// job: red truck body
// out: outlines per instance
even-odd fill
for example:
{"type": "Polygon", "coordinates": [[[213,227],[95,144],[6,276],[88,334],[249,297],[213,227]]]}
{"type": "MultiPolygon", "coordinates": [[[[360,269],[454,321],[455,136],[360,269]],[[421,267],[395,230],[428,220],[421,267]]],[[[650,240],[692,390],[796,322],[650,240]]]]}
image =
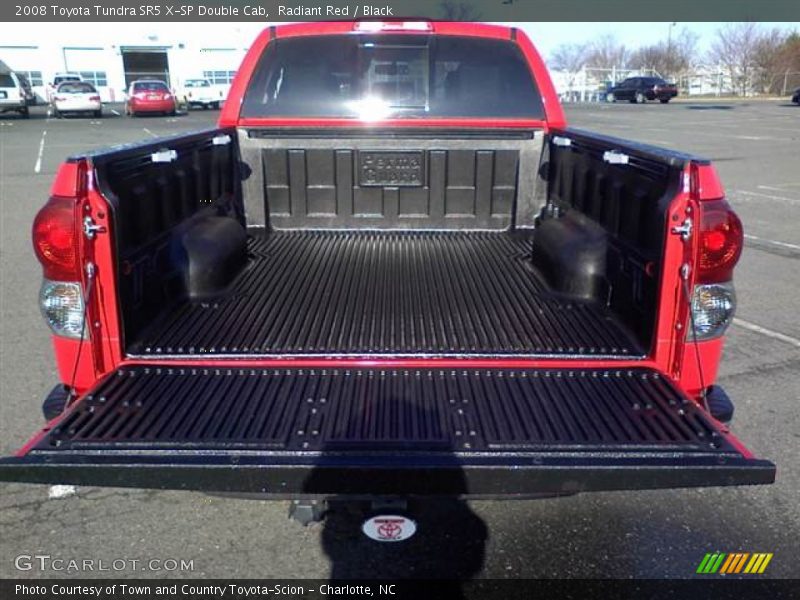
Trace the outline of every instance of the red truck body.
{"type": "MultiPolygon", "coordinates": [[[[152,353],[131,351],[126,342],[126,291],[120,283],[137,264],[120,258],[123,234],[119,230],[122,201],[113,198],[110,168],[136,153],[78,156],[63,164],[53,185],[51,199],[34,226],[34,240],[48,280],[77,281],[85,299],[84,333],[79,337],[52,336],[62,385],[69,387],[67,406],[13,457],[0,462],[0,479],[223,491],[256,491],[272,495],[333,494],[463,494],[510,496],[578,491],[772,482],[775,470],[771,463],[755,458],[727,429],[711,405],[721,392],[715,385],[723,344],[722,334],[700,341],[689,333],[700,316],[690,311],[689,298],[695,286],[728,285],[741,248],[741,225],[724,200],[724,191],[713,167],[702,159],[569,129],[543,60],[525,34],[513,28],[467,23],[385,22],[304,23],[268,28],[254,42],[241,65],[219,119],[219,130],[207,134],[215,147],[255,144],[261,134],[291,137],[299,147],[307,137],[335,138],[337,152],[362,151],[384,136],[416,152],[426,131],[442,143],[443,152],[457,153],[470,138],[490,148],[516,144],[514,136],[543,136],[553,171],[557,155],[565,170],[574,156],[601,156],[607,178],[644,164],[633,187],[654,178],[669,178],[658,257],[636,267],[655,291],[651,331],[639,338],[641,350],[622,357],[609,352],[591,356],[581,352],[330,352],[257,352],[152,353]],[[457,378],[456,371],[483,377],[586,377],[579,412],[596,425],[580,425],[582,442],[561,440],[554,446],[546,440],[513,444],[488,426],[480,426],[487,443],[478,457],[459,446],[460,428],[437,437],[435,445],[415,448],[440,458],[404,462],[403,445],[381,439],[347,462],[340,454],[346,446],[321,446],[313,456],[249,452],[227,444],[224,456],[204,456],[196,440],[186,448],[163,443],[161,453],[134,443],[126,456],[114,454],[115,442],[61,451],[51,442],[55,431],[91,419],[77,414],[107,388],[112,396],[114,378],[168,371],[213,373],[227,370],[237,373],[291,373],[291,377],[326,377],[325,373],[358,373],[368,378],[403,372],[457,378]],[[418,36],[490,39],[513,43],[525,60],[542,100],[541,118],[448,116],[427,118],[395,116],[366,121],[350,116],[246,116],[241,112],[266,50],[281,39],[362,35],[418,36]],[[656,426],[675,433],[686,410],[693,416],[688,429],[703,430],[715,453],[701,452],[703,441],[693,438],[684,453],[662,440],[623,445],[630,458],[621,461],[590,440],[608,441],[600,423],[608,424],[608,432],[637,427],[581,403],[614,402],[612,397],[631,398],[633,410],[663,403],[665,413],[653,416],[656,426]],[[661,392],[635,389],[637,374],[646,380],[663,379],[669,387],[661,392]],[[465,479],[448,486],[431,482],[438,472],[446,482],[455,464],[465,479]],[[599,377],[622,377],[611,391],[591,388],[599,377]],[[69,250],[61,270],[50,261],[52,247],[69,250]],[[340,475],[361,481],[340,486],[331,482],[340,475]],[[400,473],[420,475],[419,481],[396,482],[400,473]],[[554,449],[575,452],[567,459],[558,458],[554,449]],[[47,237],[66,229],[60,242],[47,237]],[[480,142],[495,135],[508,142],[480,142]],[[326,456],[329,447],[339,455],[326,456]]],[[[174,138],[143,145],[136,156],[178,156],[196,138],[174,138]]],[[[544,176],[564,199],[575,184],[544,176]]],[[[232,415],[248,402],[243,398],[217,410],[232,415]]],[[[532,236],[550,226],[546,216],[531,224],[532,236]]],[[[475,398],[476,404],[491,406],[493,395],[475,398]]],[[[427,162],[424,177],[434,177],[435,165],[427,162]]],[[[286,218],[276,212],[268,229],[286,218]]],[[[397,193],[397,185],[383,185],[390,195],[397,193]]],[[[244,163],[257,151],[243,149],[244,163]]],[[[429,162],[438,147],[423,151],[429,162]]],[[[570,431],[569,416],[557,421],[570,431]]],[[[147,390],[161,389],[155,379],[147,390]]],[[[579,219],[573,226],[592,228],[579,219]]],[[[569,391],[560,402],[569,405],[569,391]]],[[[114,431],[111,422],[100,430],[114,431]]]]}

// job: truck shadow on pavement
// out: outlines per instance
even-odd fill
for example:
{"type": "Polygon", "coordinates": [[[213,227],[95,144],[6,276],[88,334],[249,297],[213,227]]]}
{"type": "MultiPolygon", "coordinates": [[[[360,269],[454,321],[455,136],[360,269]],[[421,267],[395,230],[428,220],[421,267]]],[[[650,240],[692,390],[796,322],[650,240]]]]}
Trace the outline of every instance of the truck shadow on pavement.
{"type": "MultiPolygon", "coordinates": [[[[463,471],[449,472],[446,476],[454,496],[440,497],[410,498],[402,511],[393,508],[373,509],[368,501],[356,502],[345,499],[331,499],[322,525],[321,546],[330,561],[330,580],[367,579],[383,580],[400,579],[453,579],[452,589],[448,589],[448,597],[463,597],[460,582],[476,577],[483,569],[488,532],[486,524],[459,496],[467,493],[468,487],[463,471]],[[396,542],[380,542],[369,538],[362,531],[363,521],[377,514],[400,514],[416,522],[417,531],[411,538],[396,542]]],[[[375,418],[376,428],[356,428],[362,431],[374,431],[369,439],[354,439],[355,434],[332,431],[327,434],[338,442],[323,444],[323,452],[341,452],[344,447],[365,450],[378,444],[382,449],[397,450],[412,448],[418,439],[438,439],[437,452],[453,450],[453,442],[449,438],[450,432],[436,429],[444,421],[428,411],[421,401],[395,398],[385,401],[382,408],[416,422],[415,434],[406,440],[398,431],[400,426],[378,423],[378,406],[366,404],[361,415],[356,417],[361,425],[375,418]],[[345,445],[340,441],[345,436],[349,438],[345,445]]],[[[305,483],[305,490],[316,493],[331,485],[331,478],[322,468],[313,469],[305,483]]],[[[402,470],[398,470],[396,478],[404,477],[402,470]]],[[[404,427],[412,428],[407,419],[404,427]]]]}

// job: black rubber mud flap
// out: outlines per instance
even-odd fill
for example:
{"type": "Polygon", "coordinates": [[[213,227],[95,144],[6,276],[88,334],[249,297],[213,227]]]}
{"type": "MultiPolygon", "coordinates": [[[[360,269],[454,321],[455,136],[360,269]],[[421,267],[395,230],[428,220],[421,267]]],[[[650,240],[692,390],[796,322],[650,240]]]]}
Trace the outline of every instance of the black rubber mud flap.
{"type": "Polygon", "coordinates": [[[356,368],[288,369],[167,367],[132,366],[119,368],[68,410],[60,420],[36,435],[16,457],[0,460],[0,480],[26,482],[255,493],[279,496],[326,495],[443,495],[518,496],[602,490],[621,490],[772,483],[776,467],[768,461],[755,459],[727,430],[679,392],[667,378],[650,369],[420,369],[356,368]]]}

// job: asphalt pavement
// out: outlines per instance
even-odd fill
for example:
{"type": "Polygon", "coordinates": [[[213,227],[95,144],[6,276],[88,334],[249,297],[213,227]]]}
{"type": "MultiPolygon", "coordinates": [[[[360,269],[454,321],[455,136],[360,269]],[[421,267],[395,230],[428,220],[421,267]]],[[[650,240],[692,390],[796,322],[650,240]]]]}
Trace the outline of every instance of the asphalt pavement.
{"type": "MultiPolygon", "coordinates": [[[[737,322],[730,328],[719,380],[737,405],[732,431],[756,454],[778,464],[778,481],[772,486],[584,494],[560,499],[469,503],[469,511],[450,504],[429,505],[419,512],[420,533],[409,543],[376,545],[358,532],[359,516],[339,509],[328,524],[303,527],[287,519],[287,503],[212,497],[198,493],[84,488],[64,492],[39,485],[0,485],[0,577],[73,576],[74,572],[34,569],[18,571],[14,560],[20,555],[43,554],[68,559],[126,560],[123,570],[82,572],[81,576],[304,578],[327,577],[332,571],[347,577],[421,576],[540,577],[690,577],[706,552],[774,552],[766,577],[800,577],[800,364],[800,226],[800,107],[779,101],[569,105],[565,106],[572,126],[686,151],[711,158],[719,170],[731,203],[745,222],[746,247],[735,277],[738,297],[737,322]],[[192,570],[152,570],[140,561],[191,560],[192,570]]],[[[217,111],[197,111],[175,117],[125,118],[119,106],[107,108],[104,119],[49,119],[43,108],[36,108],[30,120],[0,115],[0,451],[7,456],[43,425],[39,406],[56,379],[49,333],[39,314],[37,295],[42,275],[30,246],[30,227],[35,213],[46,199],[55,170],[65,156],[82,150],[214,126],[217,111]]]]}

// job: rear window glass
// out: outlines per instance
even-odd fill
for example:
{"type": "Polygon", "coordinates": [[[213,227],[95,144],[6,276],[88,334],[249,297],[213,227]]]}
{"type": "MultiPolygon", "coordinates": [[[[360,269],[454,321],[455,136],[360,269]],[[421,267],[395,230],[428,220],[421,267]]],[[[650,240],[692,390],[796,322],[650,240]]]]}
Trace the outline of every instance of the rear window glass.
{"type": "Polygon", "coordinates": [[[150,82],[134,82],[134,92],[149,91],[165,91],[168,89],[165,83],[161,82],[154,81],[150,82]]]}
{"type": "Polygon", "coordinates": [[[82,82],[66,82],[61,84],[58,88],[58,92],[65,93],[95,93],[96,89],[90,84],[82,82]]]}
{"type": "Polygon", "coordinates": [[[54,78],[54,85],[58,85],[63,82],[72,81],[80,81],[80,77],[78,76],[59,76],[54,78]]]}
{"type": "Polygon", "coordinates": [[[187,88],[191,88],[210,87],[210,83],[206,80],[188,80],[185,84],[187,88]]]}
{"type": "Polygon", "coordinates": [[[417,35],[387,36],[338,35],[279,39],[269,44],[261,58],[247,89],[241,113],[242,117],[343,117],[370,120],[385,118],[467,117],[504,117],[543,118],[541,98],[526,62],[517,46],[512,41],[461,37],[417,35]]]}
{"type": "Polygon", "coordinates": [[[16,87],[13,79],[10,74],[0,74],[0,87],[16,87]]]}

